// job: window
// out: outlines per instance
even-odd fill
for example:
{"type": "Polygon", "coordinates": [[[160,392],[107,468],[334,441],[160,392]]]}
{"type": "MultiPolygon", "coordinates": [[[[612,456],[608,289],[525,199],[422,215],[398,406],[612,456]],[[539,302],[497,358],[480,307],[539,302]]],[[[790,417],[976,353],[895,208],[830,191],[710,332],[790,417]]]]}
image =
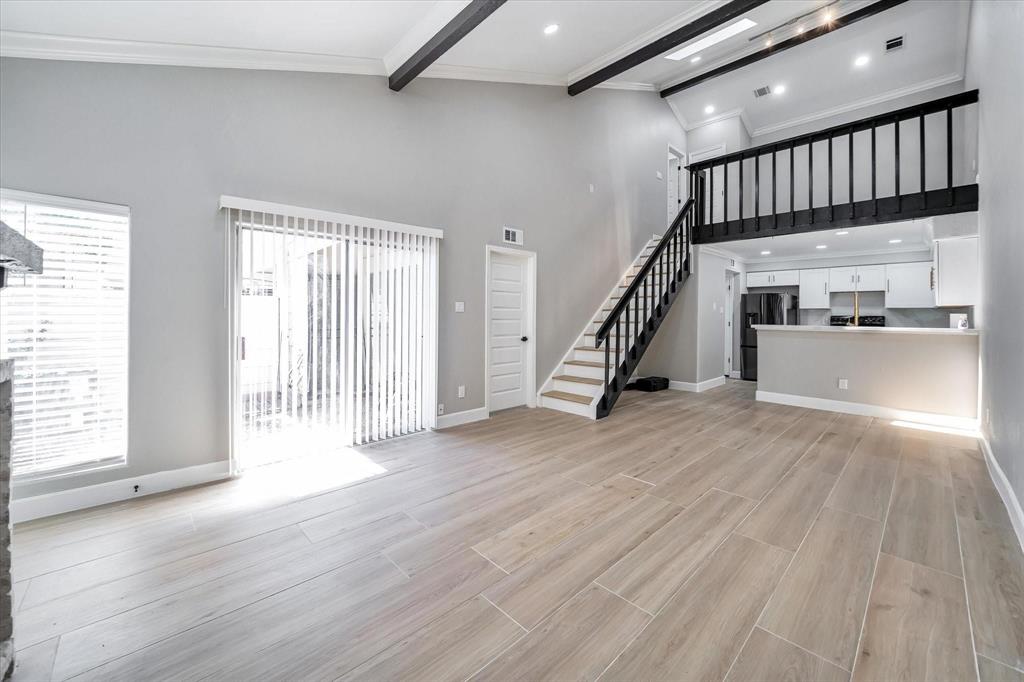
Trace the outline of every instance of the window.
{"type": "Polygon", "coordinates": [[[129,280],[129,213],[126,207],[0,190],[0,219],[44,249],[44,273],[36,275],[9,275],[7,287],[0,293],[0,357],[14,359],[12,458],[12,474],[20,478],[60,474],[125,463],[127,451],[127,408],[129,280]]]}

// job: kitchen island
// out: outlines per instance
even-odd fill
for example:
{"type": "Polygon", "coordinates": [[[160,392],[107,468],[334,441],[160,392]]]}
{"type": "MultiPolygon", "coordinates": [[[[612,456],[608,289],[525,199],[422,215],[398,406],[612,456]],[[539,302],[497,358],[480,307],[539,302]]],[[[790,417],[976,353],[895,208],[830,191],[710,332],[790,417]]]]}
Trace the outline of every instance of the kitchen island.
{"type": "Polygon", "coordinates": [[[859,327],[789,325],[754,325],[758,335],[758,400],[974,430],[977,426],[979,367],[979,331],[942,328],[859,327]]]}

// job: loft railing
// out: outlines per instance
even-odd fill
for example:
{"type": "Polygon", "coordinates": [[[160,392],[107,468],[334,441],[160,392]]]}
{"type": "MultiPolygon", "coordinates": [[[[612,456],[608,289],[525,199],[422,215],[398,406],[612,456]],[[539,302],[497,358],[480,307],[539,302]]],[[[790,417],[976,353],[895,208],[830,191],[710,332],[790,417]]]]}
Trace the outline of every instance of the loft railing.
{"type": "Polygon", "coordinates": [[[695,201],[691,194],[651,254],[626,287],[616,304],[602,322],[595,335],[595,348],[604,346],[604,390],[597,407],[597,419],[608,415],[665,317],[690,272],[689,251],[695,201]]]}
{"type": "Polygon", "coordinates": [[[979,101],[977,89],[852,122],[702,161],[689,165],[691,197],[702,182],[708,190],[699,199],[694,218],[693,243],[704,243],[787,234],[849,226],[906,220],[940,214],[977,210],[978,188],[976,184],[955,184],[954,112],[979,101]]]}

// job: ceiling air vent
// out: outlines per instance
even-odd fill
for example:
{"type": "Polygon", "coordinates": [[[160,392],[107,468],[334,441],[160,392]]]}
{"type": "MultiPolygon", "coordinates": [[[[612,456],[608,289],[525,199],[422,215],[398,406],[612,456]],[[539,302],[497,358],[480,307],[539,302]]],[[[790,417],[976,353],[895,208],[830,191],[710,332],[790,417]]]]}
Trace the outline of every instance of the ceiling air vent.
{"type": "Polygon", "coordinates": [[[503,226],[503,242],[509,244],[521,246],[523,242],[523,230],[507,226],[503,226]]]}
{"type": "Polygon", "coordinates": [[[755,98],[759,98],[771,94],[771,88],[768,86],[763,86],[755,89],[754,94],[755,98]]]}
{"type": "Polygon", "coordinates": [[[885,46],[886,52],[890,52],[902,48],[904,44],[904,36],[899,36],[894,38],[888,39],[885,46]]]}

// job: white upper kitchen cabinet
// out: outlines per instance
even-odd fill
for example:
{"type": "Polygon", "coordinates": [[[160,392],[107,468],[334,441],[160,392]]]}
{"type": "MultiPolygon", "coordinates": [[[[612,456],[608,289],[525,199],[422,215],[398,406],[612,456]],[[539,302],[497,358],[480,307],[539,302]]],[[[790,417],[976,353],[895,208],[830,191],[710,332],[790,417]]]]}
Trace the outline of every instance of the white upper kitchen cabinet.
{"type": "Polygon", "coordinates": [[[885,308],[930,308],[935,307],[935,294],[932,286],[933,282],[932,262],[912,262],[886,265],[885,308]]]}
{"type": "Polygon", "coordinates": [[[937,306],[969,306],[977,304],[979,271],[978,266],[978,237],[967,237],[936,240],[934,257],[935,275],[935,297],[937,306]]]}
{"type": "Polygon", "coordinates": [[[840,267],[829,269],[829,287],[831,292],[852,292],[856,290],[856,267],[840,267]]]}
{"type": "Polygon", "coordinates": [[[772,273],[773,277],[772,284],[775,286],[799,286],[799,270],[787,270],[785,271],[776,271],[772,273]]]}
{"type": "Polygon", "coordinates": [[[746,275],[746,284],[747,288],[756,287],[766,287],[771,286],[771,272],[748,272],[746,275]]]}
{"type": "Polygon", "coordinates": [[[804,309],[826,309],[831,308],[829,286],[830,273],[829,269],[806,269],[799,271],[799,308],[804,309]]]}
{"type": "Polygon", "coordinates": [[[886,265],[869,265],[856,267],[856,279],[857,291],[861,292],[872,291],[885,291],[886,269],[886,265]]]}

